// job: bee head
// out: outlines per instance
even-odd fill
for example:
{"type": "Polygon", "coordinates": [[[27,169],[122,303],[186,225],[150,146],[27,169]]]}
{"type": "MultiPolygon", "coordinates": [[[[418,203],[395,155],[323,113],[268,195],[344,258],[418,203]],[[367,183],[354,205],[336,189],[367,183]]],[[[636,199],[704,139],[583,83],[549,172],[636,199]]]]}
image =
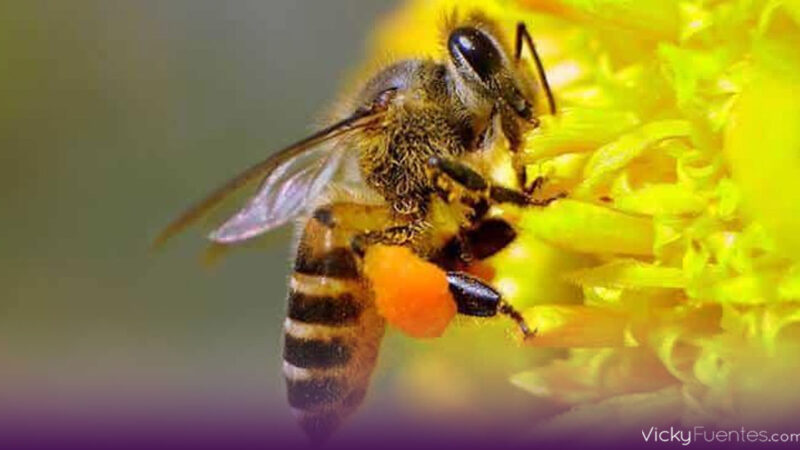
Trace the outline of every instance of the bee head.
{"type": "Polygon", "coordinates": [[[527,120],[531,119],[533,113],[531,104],[522,92],[515,80],[513,67],[503,48],[495,37],[480,28],[472,26],[462,26],[452,30],[448,36],[447,47],[452,64],[451,69],[458,87],[457,91],[465,103],[472,103],[487,101],[494,103],[500,101],[506,104],[520,117],[527,120]]]}

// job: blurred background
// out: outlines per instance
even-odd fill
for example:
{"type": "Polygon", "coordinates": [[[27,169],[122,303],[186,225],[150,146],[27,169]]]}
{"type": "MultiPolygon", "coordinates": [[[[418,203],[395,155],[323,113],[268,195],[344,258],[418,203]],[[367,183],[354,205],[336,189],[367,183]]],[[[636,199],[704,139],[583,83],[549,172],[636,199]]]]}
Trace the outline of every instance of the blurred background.
{"type": "MultiPolygon", "coordinates": [[[[235,173],[307,133],[358,62],[374,21],[393,7],[394,1],[354,0],[323,2],[308,0],[275,1],[147,0],[113,2],[78,0],[67,2],[4,2],[0,8],[0,294],[0,413],[5,417],[58,420],[99,417],[114,418],[194,415],[235,422],[241,418],[276,427],[291,426],[280,370],[280,332],[284,313],[291,230],[274,233],[270,249],[235,252],[214,268],[202,265],[203,229],[186,233],[161,252],[149,252],[150,240],[178,212],[235,173]]],[[[431,373],[453,389],[440,389],[436,405],[468,407],[487,415],[484,405],[469,405],[462,392],[483,387],[466,385],[473,371],[489,370],[495,340],[477,341],[482,347],[452,345],[451,359],[463,363],[464,371],[425,356],[435,346],[459,341],[467,331],[456,330],[439,343],[409,341],[393,334],[386,341],[375,388],[366,408],[390,410],[418,386],[425,386],[431,373]],[[417,354],[415,365],[402,364],[404,359],[417,354]]],[[[498,389],[512,389],[505,378],[512,370],[498,370],[498,389]]],[[[503,361],[519,369],[526,367],[527,356],[503,361]]],[[[505,327],[483,326],[486,335],[501,336],[505,327]]],[[[359,421],[375,416],[363,412],[359,421]]]]}
{"type": "Polygon", "coordinates": [[[289,266],[289,230],[280,231],[268,251],[238,253],[212,270],[199,263],[204,245],[201,229],[183,236],[162,252],[151,253],[148,245],[158,231],[183,208],[238,171],[311,130],[316,115],[335,97],[348,70],[358,59],[375,18],[391,8],[393,1],[347,0],[334,2],[249,0],[225,2],[207,0],[131,1],[113,2],[82,0],[67,2],[4,2],[0,9],[0,208],[0,278],[0,409],[46,417],[105,414],[215,408],[218,414],[253,411],[289,422],[280,375],[280,331],[285,305],[285,282],[289,266]]]}

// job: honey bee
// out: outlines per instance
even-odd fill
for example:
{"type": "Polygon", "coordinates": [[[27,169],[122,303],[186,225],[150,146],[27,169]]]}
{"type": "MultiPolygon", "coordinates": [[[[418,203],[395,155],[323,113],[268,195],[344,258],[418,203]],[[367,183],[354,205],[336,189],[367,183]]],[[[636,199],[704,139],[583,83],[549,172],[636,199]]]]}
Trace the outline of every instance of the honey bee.
{"type": "Polygon", "coordinates": [[[551,115],[557,110],[532,39],[523,23],[518,24],[513,52],[496,23],[475,13],[462,20],[451,20],[446,28],[444,60],[408,59],[386,66],[341,106],[344,113],[331,125],[273,155],[234,178],[187,211],[165,229],[156,242],[161,243],[194,222],[231,193],[260,178],[262,183],[250,202],[208,236],[216,243],[232,245],[301,218],[294,267],[289,284],[288,310],[284,325],[283,367],[289,403],[300,424],[313,441],[327,438],[363,401],[376,361],[386,322],[376,310],[369,281],[363,276],[362,257],[372,244],[402,245],[447,271],[447,280],[459,313],[482,317],[504,314],[516,321],[525,336],[532,334],[522,318],[491,285],[462,271],[472,260],[486,258],[511,242],[517,234],[505,220],[486,217],[492,204],[507,203],[523,206],[545,206],[556,198],[536,199],[531,196],[541,181],[527,182],[524,167],[516,167],[518,188],[493,184],[480,170],[496,139],[504,136],[512,152],[519,150],[524,133],[538,125],[536,117],[545,107],[551,115]],[[523,59],[523,49],[528,48],[535,67],[523,59]]]}

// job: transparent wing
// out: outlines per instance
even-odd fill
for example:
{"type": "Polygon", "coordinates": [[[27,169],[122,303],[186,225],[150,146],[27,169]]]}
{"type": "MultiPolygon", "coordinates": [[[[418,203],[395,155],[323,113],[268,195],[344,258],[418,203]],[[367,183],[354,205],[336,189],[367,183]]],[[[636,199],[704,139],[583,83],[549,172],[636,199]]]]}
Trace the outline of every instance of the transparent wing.
{"type": "Polygon", "coordinates": [[[264,179],[256,196],[237,214],[212,234],[211,238],[219,242],[234,242],[246,239],[285,223],[301,211],[305,201],[318,194],[334,175],[341,159],[341,153],[335,150],[342,148],[334,144],[334,139],[353,131],[374,125],[383,114],[369,109],[360,109],[350,116],[278,152],[235,177],[187,210],[164,229],[154,241],[153,247],[160,247],[168,240],[202,218],[228,197],[259,178],[264,179]]]}
{"type": "Polygon", "coordinates": [[[290,160],[278,167],[266,178],[255,196],[251,198],[247,205],[209,235],[210,240],[220,243],[233,243],[248,239],[284,224],[306,210],[309,204],[320,195],[334,178],[343,155],[343,149],[339,147],[332,150],[322,145],[290,160]]]}

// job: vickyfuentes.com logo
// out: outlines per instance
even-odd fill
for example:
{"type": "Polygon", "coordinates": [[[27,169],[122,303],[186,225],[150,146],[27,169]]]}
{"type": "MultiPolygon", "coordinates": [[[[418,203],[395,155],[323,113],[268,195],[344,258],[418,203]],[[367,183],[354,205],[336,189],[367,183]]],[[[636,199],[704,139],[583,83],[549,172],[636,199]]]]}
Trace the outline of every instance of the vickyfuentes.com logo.
{"type": "Polygon", "coordinates": [[[682,429],[671,426],[667,429],[661,429],[657,427],[652,427],[642,430],[642,436],[645,442],[656,442],[660,443],[677,442],[685,446],[695,443],[734,443],[738,442],[747,443],[800,443],[800,433],[785,433],[771,432],[764,430],[748,430],[743,427],[737,430],[711,430],[701,426],[696,426],[691,429],[682,429]]]}

